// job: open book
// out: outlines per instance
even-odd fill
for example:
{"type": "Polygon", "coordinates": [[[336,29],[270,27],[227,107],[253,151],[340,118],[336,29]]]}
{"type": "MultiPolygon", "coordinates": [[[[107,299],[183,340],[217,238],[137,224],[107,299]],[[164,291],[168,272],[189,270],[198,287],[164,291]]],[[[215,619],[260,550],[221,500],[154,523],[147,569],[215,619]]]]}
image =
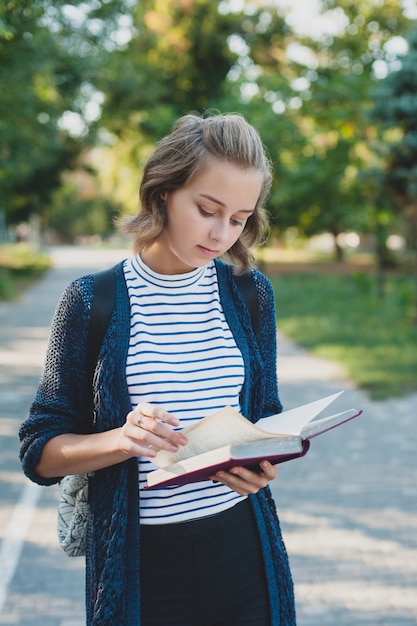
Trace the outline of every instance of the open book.
{"type": "Polygon", "coordinates": [[[303,456],[309,448],[311,439],[360,415],[362,411],[351,409],[317,420],[313,419],[344,392],[340,392],[321,399],[261,420],[255,425],[229,406],[182,430],[188,439],[188,443],[175,453],[162,450],[151,460],[160,468],[149,473],[147,477],[147,489],[154,487],[164,487],[206,480],[220,469],[226,470],[234,466],[244,466],[259,470],[259,462],[266,459],[275,464],[303,456]]]}

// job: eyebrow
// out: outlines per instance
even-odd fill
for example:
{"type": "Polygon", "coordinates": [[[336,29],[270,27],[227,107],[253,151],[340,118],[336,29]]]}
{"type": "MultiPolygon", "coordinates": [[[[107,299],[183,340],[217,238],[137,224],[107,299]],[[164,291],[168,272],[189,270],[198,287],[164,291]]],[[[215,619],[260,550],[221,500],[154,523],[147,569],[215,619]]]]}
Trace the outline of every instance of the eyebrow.
{"type": "MultiPolygon", "coordinates": [[[[205,198],[215,203],[224,208],[226,208],[226,206],[223,202],[209,194],[203,193],[201,193],[200,196],[205,198]]],[[[249,210],[241,209],[236,212],[238,213],[244,213],[253,214],[255,210],[249,210]]]]}

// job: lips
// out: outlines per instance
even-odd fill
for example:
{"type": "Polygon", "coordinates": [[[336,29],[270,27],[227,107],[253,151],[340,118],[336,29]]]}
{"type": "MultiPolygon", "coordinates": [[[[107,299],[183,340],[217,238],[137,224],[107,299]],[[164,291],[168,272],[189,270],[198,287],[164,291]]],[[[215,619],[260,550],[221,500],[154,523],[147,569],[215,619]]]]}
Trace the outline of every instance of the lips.
{"type": "Polygon", "coordinates": [[[210,257],[214,257],[220,254],[218,250],[213,250],[209,248],[207,248],[203,246],[198,246],[203,255],[210,257]]]}

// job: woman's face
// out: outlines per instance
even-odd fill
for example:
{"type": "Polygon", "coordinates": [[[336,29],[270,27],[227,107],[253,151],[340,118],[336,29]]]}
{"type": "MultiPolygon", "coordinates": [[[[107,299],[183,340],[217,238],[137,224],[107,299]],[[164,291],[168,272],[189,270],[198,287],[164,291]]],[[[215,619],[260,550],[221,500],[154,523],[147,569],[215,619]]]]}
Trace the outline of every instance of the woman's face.
{"type": "Polygon", "coordinates": [[[183,273],[204,265],[211,259],[221,256],[231,248],[240,236],[250,215],[254,212],[261,190],[263,179],[261,173],[256,169],[246,170],[226,162],[214,159],[209,161],[203,169],[184,186],[163,196],[167,212],[167,225],[159,240],[143,253],[142,257],[149,267],[158,273],[173,274],[183,273]]]}

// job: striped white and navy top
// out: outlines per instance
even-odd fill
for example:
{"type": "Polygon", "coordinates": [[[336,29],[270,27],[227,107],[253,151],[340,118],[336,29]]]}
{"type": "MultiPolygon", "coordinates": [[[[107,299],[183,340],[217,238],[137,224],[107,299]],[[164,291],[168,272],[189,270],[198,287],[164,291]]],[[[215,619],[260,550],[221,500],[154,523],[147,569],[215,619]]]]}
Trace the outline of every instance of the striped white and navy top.
{"type": "MultiPolygon", "coordinates": [[[[125,262],[124,270],[131,306],[131,320],[130,341],[126,366],[127,380],[132,406],[142,402],[159,404],[179,419],[181,428],[192,424],[227,405],[239,410],[239,396],[244,378],[244,362],[224,315],[220,301],[214,261],[205,266],[181,275],[161,275],[154,272],[137,256],[125,262]]],[[[222,512],[244,498],[223,484],[204,481],[187,485],[141,491],[140,504],[141,524],[162,524],[191,520],[222,512]]],[[[140,457],[138,461],[140,490],[146,483],[146,474],[157,467],[146,457],[140,457]]]]}

